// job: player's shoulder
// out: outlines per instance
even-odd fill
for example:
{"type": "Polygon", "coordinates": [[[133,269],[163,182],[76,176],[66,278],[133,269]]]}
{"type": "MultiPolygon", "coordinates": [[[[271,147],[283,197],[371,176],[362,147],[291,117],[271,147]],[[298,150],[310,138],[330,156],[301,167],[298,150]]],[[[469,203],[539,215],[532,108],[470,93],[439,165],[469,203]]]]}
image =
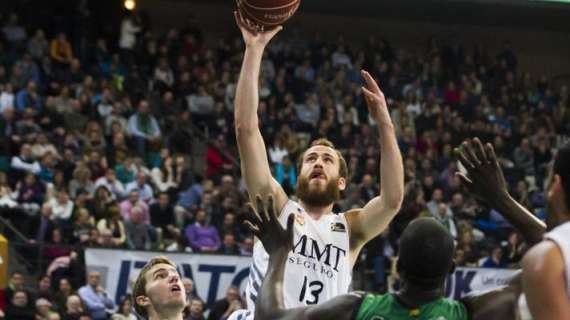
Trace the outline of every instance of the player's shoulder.
{"type": "Polygon", "coordinates": [[[523,259],[523,269],[525,273],[528,272],[531,274],[540,274],[544,275],[544,272],[555,271],[558,269],[563,269],[564,265],[562,253],[560,248],[555,242],[548,240],[544,240],[531,248],[526,254],[523,259]]]}

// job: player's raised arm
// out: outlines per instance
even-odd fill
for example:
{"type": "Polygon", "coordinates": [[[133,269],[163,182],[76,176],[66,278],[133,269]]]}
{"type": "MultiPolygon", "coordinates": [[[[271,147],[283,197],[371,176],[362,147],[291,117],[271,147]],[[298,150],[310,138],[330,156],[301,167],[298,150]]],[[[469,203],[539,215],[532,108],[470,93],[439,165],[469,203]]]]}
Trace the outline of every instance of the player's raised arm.
{"type": "Polygon", "coordinates": [[[278,209],[282,208],[287,200],[287,196],[280,186],[271,175],[266,149],[259,127],[257,111],[259,102],[258,92],[260,67],[265,47],[273,36],[279,31],[281,27],[265,32],[257,32],[244,21],[236,11],[236,20],[241,30],[246,47],[242,67],[237,86],[235,100],[235,128],[241,163],[241,171],[251,198],[257,194],[266,195],[270,193],[274,194],[276,199],[275,203],[278,209]]]}
{"type": "Polygon", "coordinates": [[[362,90],[371,116],[376,122],[379,132],[379,141],[381,153],[380,170],[381,174],[380,181],[380,195],[368,202],[361,211],[350,212],[347,216],[351,231],[351,251],[359,251],[362,245],[379,234],[384,230],[401,207],[404,195],[404,178],[402,158],[397,142],[393,124],[391,120],[386,101],[384,95],[375,81],[368,72],[362,70],[362,74],[367,84],[362,90]]]}
{"type": "Polygon", "coordinates": [[[340,295],[322,304],[305,307],[284,309],[283,286],[284,273],[288,254],[293,246],[293,233],[294,215],[289,215],[287,223],[287,230],[283,229],[276,216],[272,196],[268,197],[267,205],[264,205],[262,198],[257,194],[256,199],[256,209],[251,206],[252,216],[251,222],[246,222],[249,228],[261,241],[265,249],[270,255],[267,272],[263,280],[259,296],[256,303],[255,320],[318,320],[325,319],[350,320],[356,313],[363,299],[363,295],[359,293],[340,295]]]}
{"type": "Polygon", "coordinates": [[[493,147],[489,143],[484,146],[478,138],[465,140],[460,147],[455,149],[455,154],[465,169],[466,173],[457,172],[463,184],[468,190],[472,194],[479,200],[483,202],[492,208],[497,210],[520,232],[527,243],[531,246],[541,241],[546,228],[545,224],[510,196],[504,176],[496,157],[493,147]]]}

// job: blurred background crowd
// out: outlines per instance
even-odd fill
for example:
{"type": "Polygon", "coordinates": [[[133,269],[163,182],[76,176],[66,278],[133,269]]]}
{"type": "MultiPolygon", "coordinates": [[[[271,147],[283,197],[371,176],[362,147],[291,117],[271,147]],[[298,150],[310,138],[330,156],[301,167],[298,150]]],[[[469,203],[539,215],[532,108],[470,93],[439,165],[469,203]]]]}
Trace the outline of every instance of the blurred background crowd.
{"type": "MultiPolygon", "coordinates": [[[[236,28],[233,34],[213,40],[190,18],[175,29],[156,33],[148,14],[126,12],[114,38],[82,32],[84,14],[79,4],[72,20],[65,18],[39,26],[32,12],[10,12],[0,15],[0,211],[3,222],[12,225],[11,240],[20,243],[22,256],[42,255],[43,259],[28,270],[11,274],[5,319],[106,319],[113,301],[106,301],[96,273],[85,275],[82,248],[93,247],[251,255],[254,239],[241,224],[247,215],[247,197],[241,180],[233,126],[233,101],[244,47],[236,28]],[[25,285],[24,276],[39,271],[42,277],[25,285]]],[[[297,158],[311,140],[327,136],[343,153],[349,165],[350,183],[336,209],[339,213],[363,205],[378,193],[380,173],[378,139],[361,94],[361,69],[369,70],[379,83],[388,101],[405,165],[406,195],[403,207],[388,230],[365,246],[356,272],[373,279],[373,290],[384,291],[398,249],[397,238],[409,221],[420,216],[433,216],[449,229],[457,242],[456,263],[460,267],[516,268],[526,247],[519,236],[497,211],[482,206],[463,190],[455,173],[459,168],[452,151],[464,138],[477,136],[494,146],[514,198],[543,219],[544,215],[544,185],[553,150],[570,131],[569,88],[553,85],[548,77],[529,73],[519,67],[517,53],[507,41],[501,51],[490,51],[482,44],[440,41],[437,37],[426,39],[422,50],[410,51],[392,45],[390,39],[372,36],[367,41],[355,43],[341,35],[332,40],[309,34],[288,34],[274,38],[262,62],[259,117],[273,175],[291,197],[295,195],[297,158]]],[[[210,307],[210,319],[223,319],[239,300],[237,288],[228,288],[228,296],[210,307]]],[[[205,304],[200,299],[190,299],[188,319],[199,319],[205,304]]],[[[128,300],[119,307],[114,319],[132,319],[128,300]]],[[[187,279],[187,292],[193,293],[191,280],[187,279]]]]}

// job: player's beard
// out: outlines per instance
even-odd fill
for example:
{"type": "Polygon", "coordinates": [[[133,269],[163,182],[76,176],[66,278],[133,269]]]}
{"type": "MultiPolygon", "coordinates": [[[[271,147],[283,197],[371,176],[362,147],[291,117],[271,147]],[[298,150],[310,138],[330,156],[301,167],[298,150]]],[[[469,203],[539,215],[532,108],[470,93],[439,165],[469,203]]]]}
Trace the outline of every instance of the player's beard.
{"type": "Polygon", "coordinates": [[[340,191],[338,185],[338,177],[330,180],[326,183],[324,190],[320,188],[313,187],[312,189],[310,186],[310,180],[306,177],[300,176],[298,180],[296,191],[296,196],[306,204],[310,206],[318,207],[322,207],[327,206],[339,200],[340,198],[340,191]]]}

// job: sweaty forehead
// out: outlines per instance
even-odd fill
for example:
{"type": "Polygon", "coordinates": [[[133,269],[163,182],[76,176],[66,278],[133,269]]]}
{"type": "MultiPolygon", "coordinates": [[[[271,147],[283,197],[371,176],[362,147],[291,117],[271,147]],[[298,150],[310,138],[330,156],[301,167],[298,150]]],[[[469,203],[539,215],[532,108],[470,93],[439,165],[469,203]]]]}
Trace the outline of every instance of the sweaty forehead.
{"type": "Polygon", "coordinates": [[[306,156],[310,154],[315,153],[319,155],[326,155],[324,154],[332,155],[336,160],[338,157],[336,150],[332,148],[327,146],[318,145],[316,146],[310,147],[310,148],[306,150],[304,155],[306,156]]]}
{"type": "Polygon", "coordinates": [[[159,270],[162,269],[169,271],[173,271],[177,273],[179,273],[178,272],[175,267],[169,264],[164,263],[160,263],[156,265],[155,265],[148,270],[145,275],[145,276],[149,278],[146,279],[151,279],[153,278],[153,274],[159,270]]]}

